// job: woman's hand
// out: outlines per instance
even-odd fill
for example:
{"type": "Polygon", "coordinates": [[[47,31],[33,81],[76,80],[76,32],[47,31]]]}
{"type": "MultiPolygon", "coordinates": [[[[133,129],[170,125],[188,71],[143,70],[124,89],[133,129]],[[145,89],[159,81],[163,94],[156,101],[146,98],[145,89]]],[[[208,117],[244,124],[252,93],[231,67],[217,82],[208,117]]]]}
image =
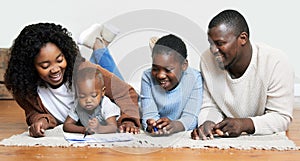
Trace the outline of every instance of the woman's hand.
{"type": "Polygon", "coordinates": [[[46,118],[42,118],[40,119],[36,122],[34,122],[34,123],[30,125],[29,130],[29,135],[33,137],[44,137],[45,135],[45,130],[48,129],[48,120],[46,118]]]}
{"type": "Polygon", "coordinates": [[[122,132],[137,134],[139,133],[139,128],[134,125],[136,124],[132,121],[123,121],[121,125],[119,127],[119,131],[122,132]]]}

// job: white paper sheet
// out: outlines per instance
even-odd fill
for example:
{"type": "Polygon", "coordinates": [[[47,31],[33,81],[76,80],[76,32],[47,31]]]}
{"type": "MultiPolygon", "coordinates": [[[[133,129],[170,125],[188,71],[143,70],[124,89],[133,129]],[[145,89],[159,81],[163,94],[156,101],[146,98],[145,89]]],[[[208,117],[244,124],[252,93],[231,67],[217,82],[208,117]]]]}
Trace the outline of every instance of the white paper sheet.
{"type": "Polygon", "coordinates": [[[103,134],[99,134],[87,135],[84,139],[83,135],[84,136],[83,134],[72,133],[68,133],[64,132],[64,138],[70,143],[101,143],[118,142],[122,142],[131,141],[134,139],[131,133],[117,133],[103,134]]]}

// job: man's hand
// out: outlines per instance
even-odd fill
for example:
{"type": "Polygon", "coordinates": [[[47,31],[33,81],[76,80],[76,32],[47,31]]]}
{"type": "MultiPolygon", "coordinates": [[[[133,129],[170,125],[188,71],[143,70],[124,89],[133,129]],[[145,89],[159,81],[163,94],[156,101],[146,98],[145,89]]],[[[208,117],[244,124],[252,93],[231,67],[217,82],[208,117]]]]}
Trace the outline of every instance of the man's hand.
{"type": "Polygon", "coordinates": [[[225,118],[224,120],[219,123],[215,126],[216,129],[220,129],[224,134],[223,136],[227,136],[234,137],[240,136],[242,132],[246,132],[249,134],[253,134],[255,131],[254,125],[251,119],[249,118],[225,118]]]}
{"type": "Polygon", "coordinates": [[[199,139],[203,140],[212,139],[214,138],[214,134],[220,135],[220,136],[224,135],[223,132],[218,129],[215,128],[215,123],[211,121],[205,121],[204,123],[197,128],[194,129],[191,133],[191,138],[195,140],[201,140],[199,139]]]}

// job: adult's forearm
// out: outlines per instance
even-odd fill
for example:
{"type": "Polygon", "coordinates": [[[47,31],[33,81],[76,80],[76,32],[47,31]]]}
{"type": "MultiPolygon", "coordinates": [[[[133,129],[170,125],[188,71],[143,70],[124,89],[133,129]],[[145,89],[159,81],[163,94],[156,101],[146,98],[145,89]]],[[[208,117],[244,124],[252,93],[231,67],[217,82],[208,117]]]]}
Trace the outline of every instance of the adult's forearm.
{"type": "Polygon", "coordinates": [[[252,117],[251,119],[252,119],[255,129],[254,135],[255,134],[273,134],[271,133],[286,131],[288,128],[289,123],[291,122],[291,118],[288,116],[282,115],[278,113],[274,112],[270,112],[272,113],[268,113],[261,116],[252,117]]]}

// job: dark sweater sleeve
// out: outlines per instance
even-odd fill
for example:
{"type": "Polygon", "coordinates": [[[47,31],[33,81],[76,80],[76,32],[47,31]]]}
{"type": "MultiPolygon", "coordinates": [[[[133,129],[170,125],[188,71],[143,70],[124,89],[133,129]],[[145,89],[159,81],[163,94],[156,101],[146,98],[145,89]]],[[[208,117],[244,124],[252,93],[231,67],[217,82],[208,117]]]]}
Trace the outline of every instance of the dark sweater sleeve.
{"type": "Polygon", "coordinates": [[[43,105],[40,98],[38,97],[32,97],[24,99],[15,97],[15,99],[18,104],[25,112],[26,118],[26,122],[28,126],[29,126],[34,123],[43,118],[44,118],[47,120],[48,124],[48,128],[52,128],[58,125],[56,120],[43,105]]]}

